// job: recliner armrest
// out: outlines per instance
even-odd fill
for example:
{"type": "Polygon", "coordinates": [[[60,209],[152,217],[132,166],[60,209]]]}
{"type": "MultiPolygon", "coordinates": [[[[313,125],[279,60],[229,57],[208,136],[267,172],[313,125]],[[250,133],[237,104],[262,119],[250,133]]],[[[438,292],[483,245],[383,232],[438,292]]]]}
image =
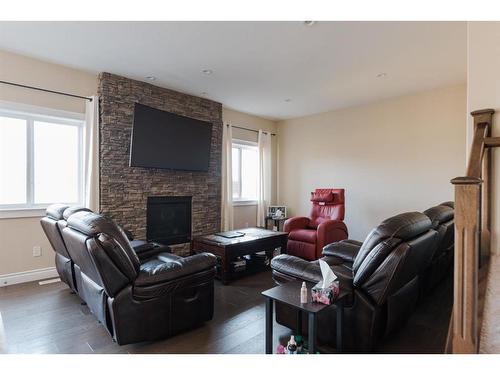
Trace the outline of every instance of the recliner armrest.
{"type": "Polygon", "coordinates": [[[153,242],[149,242],[145,240],[131,240],[130,244],[132,248],[135,252],[141,261],[158,255],[161,253],[170,253],[171,251],[169,246],[153,242]]]}
{"type": "Polygon", "coordinates": [[[352,263],[356,257],[362,244],[357,241],[347,240],[343,240],[341,241],[332,243],[324,247],[322,253],[325,256],[333,256],[352,263]]]}
{"type": "Polygon", "coordinates": [[[310,222],[310,218],[306,217],[293,217],[288,219],[287,219],[284,224],[283,229],[284,232],[291,232],[292,230],[303,229],[307,228],[308,227],[310,222]]]}
{"type": "Polygon", "coordinates": [[[273,270],[298,279],[316,283],[322,280],[321,270],[319,264],[316,262],[310,262],[298,257],[282,254],[273,258],[271,262],[271,267],[273,270]]]}
{"type": "Polygon", "coordinates": [[[214,269],[216,262],[216,258],[213,254],[203,253],[198,254],[184,258],[174,255],[166,253],[162,253],[156,258],[144,263],[140,267],[140,271],[138,276],[134,283],[134,286],[142,287],[170,281],[183,277],[195,274],[204,270],[214,269]]]}
{"type": "Polygon", "coordinates": [[[339,220],[325,220],[318,225],[317,230],[318,236],[318,240],[324,244],[328,244],[334,242],[332,241],[337,241],[343,238],[347,238],[348,234],[347,228],[344,222],[339,220]]]}
{"type": "Polygon", "coordinates": [[[360,247],[364,244],[363,243],[362,241],[359,241],[351,239],[342,240],[345,241],[343,242],[350,243],[359,247],[360,247]]]}

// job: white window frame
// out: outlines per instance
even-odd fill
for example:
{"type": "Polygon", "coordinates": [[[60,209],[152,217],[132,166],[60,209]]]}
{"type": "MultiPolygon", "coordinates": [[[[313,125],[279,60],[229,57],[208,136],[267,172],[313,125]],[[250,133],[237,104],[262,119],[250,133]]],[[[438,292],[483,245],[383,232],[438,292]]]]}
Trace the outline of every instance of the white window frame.
{"type": "Polygon", "coordinates": [[[241,154],[241,149],[253,149],[258,147],[258,143],[256,142],[238,139],[232,139],[232,148],[235,147],[239,149],[239,163],[240,161],[239,170],[239,177],[240,185],[239,198],[233,198],[233,206],[257,205],[257,199],[248,199],[248,197],[241,197],[241,192],[242,186],[241,182],[242,178],[241,173],[242,173],[241,162],[242,161],[241,154]]]}
{"type": "Polygon", "coordinates": [[[45,210],[50,204],[57,203],[64,203],[70,205],[83,203],[84,187],[83,162],[85,118],[83,114],[59,110],[36,106],[0,101],[0,116],[15,118],[25,120],[27,124],[26,129],[27,154],[26,179],[26,203],[22,204],[0,204],[0,218],[33,217],[39,217],[45,215],[45,210]],[[79,127],[78,128],[78,202],[51,202],[40,204],[34,204],[34,125],[34,121],[40,121],[79,127]]]}

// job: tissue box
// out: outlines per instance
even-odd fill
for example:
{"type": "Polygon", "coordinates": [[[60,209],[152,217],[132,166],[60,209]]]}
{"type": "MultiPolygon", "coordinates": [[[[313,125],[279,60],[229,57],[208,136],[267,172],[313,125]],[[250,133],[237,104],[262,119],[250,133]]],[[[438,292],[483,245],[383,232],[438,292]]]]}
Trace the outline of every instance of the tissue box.
{"type": "Polygon", "coordinates": [[[340,290],[339,287],[339,281],[335,279],[328,287],[324,288],[322,287],[323,281],[321,281],[317,284],[311,289],[312,301],[328,305],[332,304],[335,299],[338,295],[340,290]]]}

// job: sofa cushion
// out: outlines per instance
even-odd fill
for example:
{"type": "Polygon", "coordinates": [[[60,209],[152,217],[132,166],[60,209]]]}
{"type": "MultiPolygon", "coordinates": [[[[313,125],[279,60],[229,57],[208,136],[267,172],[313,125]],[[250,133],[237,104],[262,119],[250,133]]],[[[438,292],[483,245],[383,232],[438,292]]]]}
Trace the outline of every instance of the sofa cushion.
{"type": "Polygon", "coordinates": [[[212,310],[209,304],[213,304],[213,281],[215,274],[215,268],[212,267],[193,274],[189,274],[178,278],[158,283],[138,286],[133,286],[132,291],[135,300],[139,301],[143,300],[160,299],[166,295],[172,295],[173,310],[184,306],[188,310],[180,314],[176,320],[176,327],[181,326],[187,316],[196,315],[208,308],[211,312],[212,310]],[[200,301],[201,295],[209,296],[208,300],[204,298],[200,301]]]}
{"type": "Polygon", "coordinates": [[[64,212],[68,207],[68,205],[58,204],[53,204],[49,206],[48,206],[46,210],[46,216],[47,216],[55,220],[59,220],[63,218],[63,214],[64,212]]]}
{"type": "Polygon", "coordinates": [[[63,215],[64,220],[68,220],[69,216],[77,212],[83,211],[88,212],[92,212],[91,210],[83,206],[70,206],[64,210],[63,215]]]}
{"type": "Polygon", "coordinates": [[[138,287],[150,285],[169,281],[209,269],[213,269],[216,264],[216,257],[208,253],[202,253],[184,258],[170,253],[161,253],[156,257],[147,261],[141,265],[139,275],[135,281],[134,285],[138,287]]]}
{"type": "Polygon", "coordinates": [[[99,242],[103,249],[114,264],[129,280],[131,283],[137,276],[137,272],[135,264],[121,245],[121,244],[112,237],[106,234],[102,233],[96,238],[99,242]]]}
{"type": "MultiPolygon", "coordinates": [[[[320,282],[322,279],[321,269],[318,260],[313,261],[309,261],[293,256],[282,254],[272,259],[271,266],[274,272],[277,272],[287,276],[291,279],[296,279],[316,283],[320,282]]],[[[330,267],[337,276],[340,283],[340,287],[346,290],[352,291],[352,272],[349,268],[342,265],[330,265],[330,267]]],[[[327,259],[323,258],[323,259],[329,263],[327,259]]]]}
{"type": "Polygon", "coordinates": [[[354,280],[354,285],[359,286],[369,277],[370,277],[385,260],[395,247],[401,243],[401,240],[397,238],[390,238],[381,242],[375,246],[369,254],[365,257],[363,261],[356,270],[356,274],[354,280]]]}
{"type": "Polygon", "coordinates": [[[428,231],[431,227],[432,223],[428,217],[422,213],[416,212],[409,212],[394,216],[384,221],[370,232],[365,240],[358,253],[354,262],[353,269],[355,273],[368,255],[375,247],[385,240],[391,238],[397,238],[403,241],[413,238],[428,231]]]}
{"type": "Polygon", "coordinates": [[[361,246],[348,240],[344,240],[335,242],[325,246],[323,249],[322,254],[329,257],[336,257],[346,262],[353,263],[356,256],[361,246]]]}
{"type": "Polygon", "coordinates": [[[293,240],[298,241],[314,244],[316,243],[317,235],[317,231],[314,229],[297,229],[289,233],[289,240],[293,240]]]}
{"type": "Polygon", "coordinates": [[[437,205],[439,206],[432,207],[423,212],[424,214],[429,217],[432,223],[432,227],[435,229],[441,224],[448,221],[452,220],[454,217],[454,209],[448,206],[442,205],[437,205]]]}
{"type": "Polygon", "coordinates": [[[95,237],[103,233],[113,238],[117,241],[130,259],[133,264],[136,271],[139,271],[140,262],[138,256],[132,248],[128,239],[122,229],[112,221],[101,215],[91,212],[80,211],[71,215],[68,219],[68,227],[86,235],[91,237],[95,237]]]}
{"type": "Polygon", "coordinates": [[[452,201],[445,201],[447,202],[443,202],[438,205],[447,206],[451,208],[454,208],[454,202],[452,201]]]}

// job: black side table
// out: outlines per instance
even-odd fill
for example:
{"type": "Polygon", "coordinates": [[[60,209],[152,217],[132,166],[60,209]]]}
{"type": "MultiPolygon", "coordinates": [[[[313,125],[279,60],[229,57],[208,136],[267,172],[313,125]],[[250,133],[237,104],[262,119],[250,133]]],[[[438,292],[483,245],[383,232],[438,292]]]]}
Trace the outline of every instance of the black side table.
{"type": "MultiPolygon", "coordinates": [[[[265,219],[265,229],[269,229],[268,226],[269,221],[271,221],[272,225],[277,227],[277,231],[282,231],[284,224],[284,222],[288,219],[287,217],[281,218],[274,218],[270,216],[266,216],[265,219]]],[[[271,226],[271,230],[273,229],[271,226]]]]}
{"type": "MultiPolygon", "coordinates": [[[[316,343],[317,329],[316,325],[317,319],[317,315],[324,310],[333,307],[337,309],[336,320],[336,347],[337,353],[341,353],[343,349],[342,346],[342,337],[344,306],[344,301],[349,293],[341,290],[338,296],[332,305],[326,305],[318,303],[310,302],[303,304],[300,303],[300,290],[302,285],[302,281],[292,281],[262,292],[262,295],[266,297],[266,327],[265,331],[266,349],[266,354],[272,354],[273,350],[272,346],[273,342],[273,308],[274,300],[283,303],[297,310],[298,322],[297,330],[300,334],[302,330],[301,311],[308,313],[308,333],[309,353],[313,354],[316,353],[316,343]]],[[[314,284],[306,282],[308,290],[308,299],[311,300],[311,289],[314,284]]]]}

